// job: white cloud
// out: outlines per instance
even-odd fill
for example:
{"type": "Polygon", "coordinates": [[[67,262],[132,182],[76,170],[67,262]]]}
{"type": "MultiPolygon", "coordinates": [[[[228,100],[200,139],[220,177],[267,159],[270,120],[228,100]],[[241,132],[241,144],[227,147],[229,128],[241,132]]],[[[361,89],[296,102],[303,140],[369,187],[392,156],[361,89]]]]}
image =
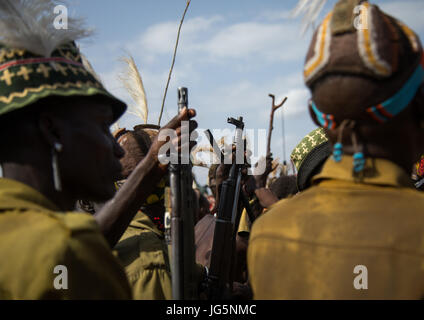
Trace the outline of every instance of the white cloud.
{"type": "MultiPolygon", "coordinates": [[[[301,72],[284,76],[277,75],[262,83],[253,79],[244,79],[240,81],[215,87],[214,90],[206,90],[200,93],[202,97],[201,102],[201,110],[207,110],[209,115],[212,112],[217,115],[222,114],[230,114],[233,116],[243,115],[250,126],[260,128],[267,128],[272,99],[268,96],[271,93],[275,95],[275,104],[280,103],[286,95],[288,99],[283,107],[285,111],[285,117],[291,119],[299,117],[303,112],[307,115],[307,103],[310,96],[308,89],[304,86],[301,72]]],[[[208,116],[206,120],[210,121],[217,118],[208,116]]],[[[280,119],[280,111],[277,111],[275,117],[280,119]]]]}
{"type": "Polygon", "coordinates": [[[157,54],[169,54],[175,41],[177,26],[179,25],[175,22],[165,22],[149,27],[142,36],[140,40],[136,45],[140,47],[143,51],[156,53],[157,54]]]}
{"type": "MultiPolygon", "coordinates": [[[[307,103],[310,96],[308,89],[304,88],[295,88],[297,89],[292,89],[288,91],[288,93],[284,96],[287,96],[287,100],[283,106],[284,116],[290,119],[290,118],[295,117],[303,113],[307,110],[307,103]]],[[[283,96],[279,96],[278,99],[276,96],[276,104],[283,100],[283,96]]],[[[278,112],[276,115],[277,118],[281,118],[281,112],[278,112]]]]}
{"type": "MultiPolygon", "coordinates": [[[[225,58],[247,59],[253,56],[271,61],[288,61],[296,59],[305,52],[305,41],[293,35],[300,34],[299,27],[291,20],[279,23],[247,22],[230,24],[221,16],[199,17],[189,19],[183,24],[179,47],[179,58],[183,56],[192,59],[203,59],[208,58],[208,62],[218,62],[225,58]]],[[[151,62],[155,60],[158,55],[169,55],[173,52],[179,21],[161,23],[151,26],[133,42],[127,45],[131,52],[140,52],[151,62]]]]}
{"type": "MultiPolygon", "coordinates": [[[[150,26],[134,43],[128,45],[131,51],[142,50],[144,54],[152,54],[150,55],[164,54],[169,55],[173,50],[175,45],[179,23],[179,21],[169,21],[150,26]]],[[[211,29],[216,23],[222,20],[222,17],[218,16],[213,16],[208,18],[202,17],[196,17],[185,21],[181,29],[180,42],[180,49],[185,51],[198,50],[199,39],[202,35],[204,33],[211,29]]]]}
{"type": "Polygon", "coordinates": [[[206,43],[204,47],[211,56],[220,58],[224,57],[228,58],[245,58],[255,54],[263,56],[268,59],[277,60],[289,60],[298,57],[295,50],[290,50],[290,43],[294,42],[292,34],[297,30],[295,26],[287,24],[267,24],[255,22],[249,22],[231,25],[220,31],[211,39],[206,43]]]}
{"type": "Polygon", "coordinates": [[[230,25],[216,33],[212,38],[203,45],[210,57],[216,59],[227,58],[248,59],[253,58],[258,60],[263,59],[269,62],[288,61],[296,60],[304,54],[306,45],[301,39],[292,36],[300,32],[298,28],[294,23],[283,22],[274,24],[255,22],[248,22],[230,25]]]}

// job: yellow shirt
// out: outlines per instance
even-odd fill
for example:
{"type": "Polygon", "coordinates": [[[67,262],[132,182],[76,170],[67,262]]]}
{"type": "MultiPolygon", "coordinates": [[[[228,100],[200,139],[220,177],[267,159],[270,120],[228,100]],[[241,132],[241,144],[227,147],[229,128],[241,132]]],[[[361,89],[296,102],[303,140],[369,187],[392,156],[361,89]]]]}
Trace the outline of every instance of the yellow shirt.
{"type": "Polygon", "coordinates": [[[60,213],[54,205],[37,191],[26,185],[9,179],[0,179],[0,299],[131,299],[131,292],[124,271],[117,260],[112,254],[106,241],[99,231],[97,224],[92,216],[82,213],[60,213]]]}
{"type": "Polygon", "coordinates": [[[253,226],[248,249],[248,268],[255,299],[419,299],[424,297],[424,195],[415,190],[407,173],[395,164],[384,159],[367,159],[367,166],[373,165],[374,169],[360,182],[355,182],[352,176],[352,157],[344,156],[340,163],[336,163],[331,159],[327,160],[321,173],[313,178],[314,186],[292,198],[276,204],[265,214],[256,220],[253,226]],[[355,270],[355,266],[365,266],[366,270],[361,267],[355,270]]]}
{"type": "Polygon", "coordinates": [[[138,212],[123,235],[118,243],[115,247],[119,257],[124,264],[129,281],[132,288],[134,298],[141,300],[163,300],[172,298],[171,281],[171,273],[167,246],[165,242],[163,232],[159,231],[149,217],[142,212],[138,212]]]}

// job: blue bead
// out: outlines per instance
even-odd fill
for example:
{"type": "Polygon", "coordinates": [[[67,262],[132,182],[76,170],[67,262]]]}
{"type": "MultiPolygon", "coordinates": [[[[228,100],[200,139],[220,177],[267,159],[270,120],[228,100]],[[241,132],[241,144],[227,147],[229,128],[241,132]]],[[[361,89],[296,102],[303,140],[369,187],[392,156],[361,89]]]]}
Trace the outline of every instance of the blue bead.
{"type": "Polygon", "coordinates": [[[354,172],[359,172],[363,171],[365,164],[365,158],[362,152],[358,152],[354,154],[353,159],[354,159],[353,164],[354,168],[354,172]]]}
{"type": "Polygon", "coordinates": [[[342,158],[343,152],[343,145],[340,143],[336,143],[333,148],[333,160],[336,162],[340,162],[342,158]]]}

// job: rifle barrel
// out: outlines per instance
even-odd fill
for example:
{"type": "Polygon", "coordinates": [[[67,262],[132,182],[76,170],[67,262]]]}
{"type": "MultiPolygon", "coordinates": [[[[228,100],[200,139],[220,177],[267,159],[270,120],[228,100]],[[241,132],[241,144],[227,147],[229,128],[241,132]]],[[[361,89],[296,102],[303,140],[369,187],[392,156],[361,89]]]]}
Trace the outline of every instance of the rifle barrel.
{"type": "MultiPolygon", "coordinates": [[[[193,180],[192,175],[192,165],[189,158],[186,165],[180,154],[178,158],[180,163],[176,164],[171,164],[169,168],[170,172],[171,204],[172,202],[171,227],[172,251],[171,269],[172,273],[172,289],[173,299],[180,300],[197,299],[197,285],[194,278],[195,274],[194,224],[194,204],[192,184],[193,180]]],[[[183,86],[178,89],[178,107],[179,111],[188,106],[188,90],[183,86]]]]}
{"type": "MultiPolygon", "coordinates": [[[[211,256],[209,274],[209,298],[213,300],[222,299],[228,294],[232,287],[232,276],[234,265],[235,237],[235,225],[239,222],[238,203],[241,190],[241,168],[243,163],[233,158],[233,161],[228,179],[223,182],[220,194],[220,198],[218,206],[218,212],[215,227],[211,256]]],[[[228,118],[227,122],[236,126],[235,141],[238,153],[242,139],[242,132],[244,128],[243,118],[239,117],[238,119],[228,118]]],[[[209,140],[213,145],[213,141],[209,135],[209,140]]],[[[244,161],[244,151],[242,155],[244,161]]]]}

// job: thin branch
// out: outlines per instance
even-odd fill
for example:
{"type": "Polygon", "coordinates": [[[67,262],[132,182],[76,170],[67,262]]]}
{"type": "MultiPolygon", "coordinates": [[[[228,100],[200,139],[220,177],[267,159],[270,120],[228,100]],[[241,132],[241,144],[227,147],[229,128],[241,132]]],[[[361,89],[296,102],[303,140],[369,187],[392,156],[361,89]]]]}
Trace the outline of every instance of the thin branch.
{"type": "Polygon", "coordinates": [[[167,82],[163,98],[160,114],[158,124],[160,127],[160,124],[164,108],[164,106],[168,89],[173,69],[175,62],[179,39],[182,25],[187,11],[191,1],[192,0],[188,0],[178,29],[177,38],[174,50],[173,58],[171,66],[169,73],[167,82]]]}

